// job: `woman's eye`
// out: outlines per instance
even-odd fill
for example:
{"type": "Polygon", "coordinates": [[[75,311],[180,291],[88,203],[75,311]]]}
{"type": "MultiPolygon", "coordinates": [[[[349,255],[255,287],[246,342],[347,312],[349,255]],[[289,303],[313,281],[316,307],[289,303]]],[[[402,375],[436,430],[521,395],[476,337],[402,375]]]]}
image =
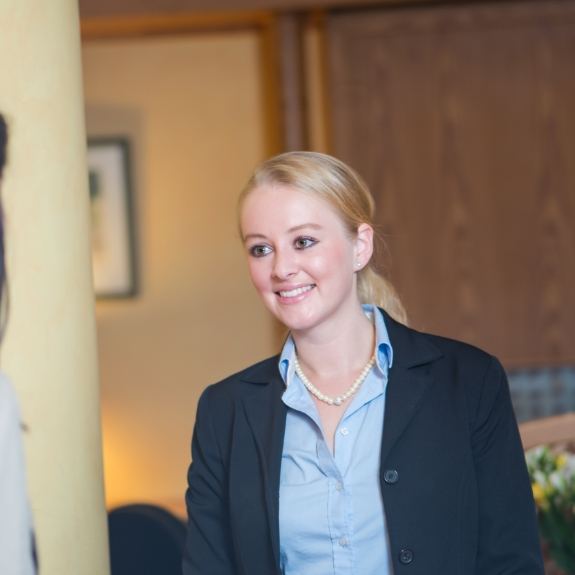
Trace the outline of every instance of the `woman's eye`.
{"type": "Polygon", "coordinates": [[[310,247],[316,244],[317,242],[318,241],[310,237],[300,237],[295,240],[294,244],[297,250],[298,249],[305,249],[310,247]]]}
{"type": "Polygon", "coordinates": [[[270,253],[272,251],[271,250],[270,246],[266,245],[255,245],[249,248],[249,250],[250,255],[254,257],[262,257],[270,253]]]}

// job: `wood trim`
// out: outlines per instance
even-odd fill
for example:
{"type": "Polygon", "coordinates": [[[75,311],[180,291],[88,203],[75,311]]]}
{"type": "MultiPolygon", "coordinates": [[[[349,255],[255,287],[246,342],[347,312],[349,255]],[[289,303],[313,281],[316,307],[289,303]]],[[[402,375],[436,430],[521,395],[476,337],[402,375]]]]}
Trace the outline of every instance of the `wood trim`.
{"type": "Polygon", "coordinates": [[[280,66],[281,105],[283,133],[283,149],[287,151],[306,149],[308,145],[308,132],[306,124],[305,95],[305,78],[303,62],[303,34],[302,29],[304,21],[301,14],[291,12],[278,15],[278,31],[280,66]]]}
{"type": "Polygon", "coordinates": [[[89,41],[107,39],[173,35],[192,33],[253,29],[265,29],[270,26],[272,15],[267,12],[205,12],[203,13],[176,13],[114,16],[110,17],[93,17],[81,19],[81,36],[83,41],[89,41]]]}
{"type": "Polygon", "coordinates": [[[261,44],[260,55],[262,71],[262,89],[266,132],[265,137],[267,150],[269,155],[276,155],[282,151],[284,138],[281,108],[280,67],[279,40],[278,21],[276,16],[272,15],[262,29],[260,37],[261,44]]]}
{"type": "Polygon", "coordinates": [[[553,416],[520,424],[519,428],[524,449],[526,450],[539,445],[556,443],[571,442],[575,440],[575,413],[569,413],[563,415],[553,416]]]}
{"type": "Polygon", "coordinates": [[[309,14],[309,25],[315,27],[319,35],[320,82],[321,114],[321,122],[323,134],[322,138],[326,153],[332,153],[333,147],[333,139],[331,119],[332,117],[331,100],[329,96],[329,83],[330,73],[328,61],[328,52],[327,11],[323,10],[317,10],[309,14]]]}

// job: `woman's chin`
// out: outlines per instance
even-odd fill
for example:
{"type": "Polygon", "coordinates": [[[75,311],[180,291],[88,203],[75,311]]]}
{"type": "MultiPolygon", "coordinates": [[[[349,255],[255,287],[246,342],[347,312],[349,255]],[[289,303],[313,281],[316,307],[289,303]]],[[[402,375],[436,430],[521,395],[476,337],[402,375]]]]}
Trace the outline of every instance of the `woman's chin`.
{"type": "Polygon", "coordinates": [[[317,318],[315,313],[309,309],[305,309],[305,306],[283,306],[270,309],[275,318],[286,327],[290,331],[304,331],[315,328],[317,322],[317,318]]]}

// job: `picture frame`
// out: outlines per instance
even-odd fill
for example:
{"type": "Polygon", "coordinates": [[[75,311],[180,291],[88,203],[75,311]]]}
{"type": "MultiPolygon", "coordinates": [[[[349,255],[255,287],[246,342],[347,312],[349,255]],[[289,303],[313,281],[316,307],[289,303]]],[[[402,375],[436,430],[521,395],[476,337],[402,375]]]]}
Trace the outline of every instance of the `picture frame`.
{"type": "Polygon", "coordinates": [[[107,138],[89,138],[87,157],[88,168],[92,235],[92,263],[95,294],[97,298],[126,298],[133,297],[138,293],[136,257],[136,244],[130,154],[130,143],[126,137],[109,137],[107,138]]]}

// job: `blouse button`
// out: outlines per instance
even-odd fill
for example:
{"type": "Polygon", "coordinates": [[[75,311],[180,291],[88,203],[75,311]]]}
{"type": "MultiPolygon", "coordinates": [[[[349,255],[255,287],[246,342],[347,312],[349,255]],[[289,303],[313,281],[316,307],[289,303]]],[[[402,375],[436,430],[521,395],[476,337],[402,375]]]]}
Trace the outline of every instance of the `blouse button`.
{"type": "Polygon", "coordinates": [[[347,436],[349,433],[349,429],[346,427],[342,427],[344,428],[341,428],[340,432],[343,436],[347,436]]]}
{"type": "Polygon", "coordinates": [[[341,537],[338,542],[340,546],[345,547],[347,547],[348,543],[348,541],[346,537],[341,537]]]}

